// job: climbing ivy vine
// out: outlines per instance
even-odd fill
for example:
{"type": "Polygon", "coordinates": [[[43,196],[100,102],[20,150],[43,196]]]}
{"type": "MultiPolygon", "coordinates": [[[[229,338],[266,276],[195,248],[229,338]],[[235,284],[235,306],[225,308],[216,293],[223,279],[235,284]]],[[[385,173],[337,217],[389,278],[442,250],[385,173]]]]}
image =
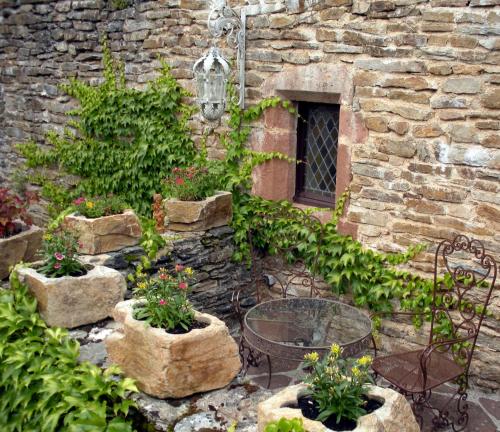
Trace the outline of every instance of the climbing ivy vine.
{"type": "Polygon", "coordinates": [[[28,168],[56,167],[80,179],[75,189],[69,193],[55,183],[38,174],[29,179],[44,186],[43,191],[48,198],[56,198],[58,205],[56,210],[62,210],[74,196],[81,194],[93,195],[118,194],[141,215],[149,214],[153,194],[158,191],[159,182],[174,167],[189,164],[194,158],[196,152],[187,122],[196,109],[184,103],[182,99],[190,94],[175,81],[166,63],[162,63],[159,77],[151,81],[141,90],[126,86],[123,63],[112,58],[109,48],[104,42],[103,51],[104,81],[96,87],[74,78],[60,88],[78,101],[80,107],[68,113],[71,118],[62,134],[52,130],[47,136],[47,142],[52,145],[48,150],[32,142],[19,145],[19,150],[26,159],[28,168]]]}

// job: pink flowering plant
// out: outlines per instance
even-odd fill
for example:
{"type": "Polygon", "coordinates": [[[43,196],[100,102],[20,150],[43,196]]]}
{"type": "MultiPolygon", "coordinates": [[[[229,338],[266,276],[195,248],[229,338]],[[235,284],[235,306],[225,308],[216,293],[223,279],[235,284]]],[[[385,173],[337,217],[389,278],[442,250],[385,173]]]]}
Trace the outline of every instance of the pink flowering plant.
{"type": "Polygon", "coordinates": [[[41,254],[45,262],[38,271],[48,277],[77,276],[85,275],[86,271],[84,265],[78,259],[77,250],[79,245],[77,240],[70,232],[63,230],[57,230],[59,231],[49,232],[44,235],[41,254]]]}
{"type": "Polygon", "coordinates": [[[193,274],[193,270],[189,267],[185,267],[177,263],[173,272],[169,273],[163,268],[160,269],[156,277],[147,277],[144,273],[140,272],[136,275],[136,287],[133,293],[137,296],[145,299],[145,303],[139,303],[135,308],[134,313],[134,317],[139,320],[146,320],[151,326],[164,329],[169,332],[186,332],[190,330],[194,321],[194,311],[192,306],[188,299],[189,283],[193,274]]]}
{"type": "Polygon", "coordinates": [[[193,166],[185,168],[175,167],[163,182],[163,195],[169,198],[176,198],[182,201],[200,201],[210,196],[214,195],[219,186],[220,178],[216,173],[212,171],[207,167],[199,167],[193,166]]]}
{"type": "Polygon", "coordinates": [[[96,218],[124,213],[122,212],[129,207],[119,196],[114,195],[102,196],[88,197],[81,196],[73,201],[73,205],[77,213],[88,218],[96,218]]]}

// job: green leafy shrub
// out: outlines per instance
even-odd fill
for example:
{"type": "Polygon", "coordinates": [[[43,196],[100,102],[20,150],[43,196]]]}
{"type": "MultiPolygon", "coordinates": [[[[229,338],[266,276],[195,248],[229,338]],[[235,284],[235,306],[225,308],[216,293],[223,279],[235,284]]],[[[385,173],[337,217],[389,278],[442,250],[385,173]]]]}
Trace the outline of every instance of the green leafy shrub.
{"type": "Polygon", "coordinates": [[[103,197],[98,196],[89,198],[81,197],[78,198],[73,201],[73,205],[77,213],[88,218],[96,218],[124,213],[122,212],[129,207],[119,196],[113,195],[110,195],[103,197]]]}
{"type": "Polygon", "coordinates": [[[321,361],[318,354],[314,352],[305,356],[305,366],[310,367],[313,371],[304,379],[309,385],[307,392],[317,404],[319,410],[318,421],[324,421],[334,415],[338,424],[342,418],[349,420],[355,420],[366,413],[364,408],[365,402],[363,398],[364,385],[372,381],[368,371],[372,361],[371,356],[364,356],[359,359],[344,359],[340,357],[342,350],[339,345],[333,344],[329,353],[321,361]]]}
{"type": "Polygon", "coordinates": [[[265,428],[263,432],[308,432],[304,429],[302,419],[298,418],[290,419],[282,418],[278,421],[268,423],[265,428]]]}
{"type": "Polygon", "coordinates": [[[43,239],[41,255],[43,259],[43,265],[37,270],[48,277],[77,276],[85,275],[86,270],[83,264],[79,261],[77,252],[79,245],[77,240],[73,234],[62,229],[59,229],[54,231],[45,233],[43,239]]]}
{"type": "MultiPolygon", "coordinates": [[[[188,94],[172,76],[167,65],[163,64],[158,78],[151,81],[141,90],[128,87],[125,82],[124,65],[113,60],[109,50],[105,44],[103,49],[104,81],[96,87],[75,79],[60,87],[79,102],[79,108],[67,114],[73,118],[67,124],[77,132],[67,128],[61,135],[52,130],[47,136],[47,142],[52,145],[47,151],[33,142],[26,143],[18,146],[29,167],[59,167],[69,174],[76,175],[81,179],[65,206],[70,205],[70,200],[83,194],[88,196],[114,194],[120,196],[139,213],[149,215],[153,194],[160,190],[160,182],[173,167],[191,165],[195,155],[195,147],[186,123],[195,109],[183,103],[182,99],[188,94]]],[[[38,178],[43,185],[50,185],[45,191],[58,197],[60,187],[46,179],[38,178]]]]}
{"type": "Polygon", "coordinates": [[[176,198],[182,201],[197,201],[202,200],[210,196],[214,195],[220,184],[220,180],[217,174],[206,167],[201,167],[192,166],[185,168],[175,167],[163,182],[162,194],[166,197],[176,198]]]}
{"type": "Polygon", "coordinates": [[[191,268],[177,264],[175,268],[175,274],[170,274],[163,268],[160,269],[157,277],[148,277],[144,274],[140,272],[134,278],[136,281],[136,287],[134,293],[137,297],[146,299],[144,303],[140,303],[134,307],[134,318],[140,320],[144,320],[152,326],[170,331],[189,331],[194,321],[194,310],[187,296],[189,288],[189,280],[192,276],[193,272],[191,268]]]}
{"type": "Polygon", "coordinates": [[[128,392],[137,390],[131,379],[117,379],[118,370],[115,366],[104,371],[88,362],[78,363],[79,343],[69,338],[66,330],[59,328],[48,328],[38,314],[36,308],[36,301],[28,294],[26,286],[20,283],[16,271],[11,274],[11,290],[0,290],[0,431],[5,432],[24,432],[28,431],[53,432],[101,431],[106,432],[129,432],[133,430],[131,422],[127,420],[127,415],[134,402],[125,398],[128,392]]]}

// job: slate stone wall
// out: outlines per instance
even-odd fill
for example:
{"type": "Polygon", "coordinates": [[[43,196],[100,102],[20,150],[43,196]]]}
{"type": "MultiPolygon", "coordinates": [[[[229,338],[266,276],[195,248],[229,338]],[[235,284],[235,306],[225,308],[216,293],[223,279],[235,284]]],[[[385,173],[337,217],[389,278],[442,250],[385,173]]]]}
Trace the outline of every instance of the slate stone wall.
{"type": "MultiPolygon", "coordinates": [[[[225,319],[231,324],[234,317],[231,301],[232,295],[234,289],[249,281],[249,273],[246,266],[231,262],[231,258],[234,252],[233,230],[226,226],[204,231],[189,233],[166,233],[167,247],[158,254],[158,258],[152,264],[151,272],[155,273],[159,268],[163,267],[172,272],[176,264],[181,264],[193,268],[195,281],[192,285],[190,298],[196,308],[225,319]]],[[[126,276],[135,272],[135,268],[141,261],[141,257],[145,254],[143,249],[138,246],[132,246],[118,251],[100,255],[91,256],[87,255],[82,258],[87,262],[104,265],[118,270],[126,276]]]]}

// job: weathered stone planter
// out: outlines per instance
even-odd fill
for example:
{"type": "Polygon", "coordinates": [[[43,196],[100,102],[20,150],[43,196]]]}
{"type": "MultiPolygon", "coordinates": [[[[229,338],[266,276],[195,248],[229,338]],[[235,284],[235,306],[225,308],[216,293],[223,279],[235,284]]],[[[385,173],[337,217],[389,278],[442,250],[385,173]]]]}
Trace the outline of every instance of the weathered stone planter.
{"type": "Polygon", "coordinates": [[[74,214],[68,215],[65,219],[64,224],[67,229],[75,234],[82,245],[79,249],[79,253],[93,255],[119,250],[129,246],[137,245],[141,237],[141,228],[138,218],[132,210],[127,210],[120,214],[91,219],[80,215],[74,214]]]}
{"type": "Polygon", "coordinates": [[[36,260],[36,253],[41,246],[43,231],[42,229],[34,225],[28,226],[21,222],[18,222],[23,226],[23,231],[10,237],[0,239],[0,279],[6,278],[9,274],[9,267],[21,262],[30,262],[36,260]]]}
{"type": "Polygon", "coordinates": [[[213,196],[209,197],[201,201],[182,201],[175,199],[168,199],[164,200],[165,218],[165,225],[167,229],[174,231],[201,231],[220,226],[227,225],[232,217],[232,194],[229,192],[218,192],[213,196]]]}
{"type": "Polygon", "coordinates": [[[116,305],[113,317],[122,326],[105,340],[110,360],[120,366],[126,375],[135,379],[140,390],[150,395],[160,398],[178,398],[223,387],[230,383],[241,368],[237,345],[230,335],[224,322],[213,316],[197,312],[195,316],[197,320],[208,324],[206,328],[192,330],[184,334],[170,334],[161,329],[152,327],[143,321],[133,319],[133,307],[139,300],[127,300],[116,305]]]}
{"type": "Polygon", "coordinates": [[[102,266],[89,266],[89,270],[86,275],[76,277],[66,276],[58,278],[49,278],[38,272],[33,268],[22,268],[18,270],[21,282],[26,283],[29,289],[38,301],[38,309],[42,317],[49,326],[57,326],[71,328],[96,322],[112,315],[113,309],[116,304],[123,300],[126,289],[126,283],[124,278],[118,271],[102,266]]]}
{"type": "MultiPolygon", "coordinates": [[[[392,432],[419,432],[419,427],[415,419],[410,406],[406,399],[400,394],[393,390],[370,385],[366,393],[368,397],[384,402],[383,406],[369,414],[363,416],[358,419],[356,428],[352,431],[359,432],[377,432],[381,431],[392,432]]],[[[318,432],[331,431],[320,422],[308,419],[303,416],[300,409],[285,407],[287,405],[294,404],[307,387],[304,383],[286,388],[258,405],[258,431],[262,432],[268,422],[276,421],[283,417],[288,418],[302,418],[305,430],[309,432],[318,432]]]]}

